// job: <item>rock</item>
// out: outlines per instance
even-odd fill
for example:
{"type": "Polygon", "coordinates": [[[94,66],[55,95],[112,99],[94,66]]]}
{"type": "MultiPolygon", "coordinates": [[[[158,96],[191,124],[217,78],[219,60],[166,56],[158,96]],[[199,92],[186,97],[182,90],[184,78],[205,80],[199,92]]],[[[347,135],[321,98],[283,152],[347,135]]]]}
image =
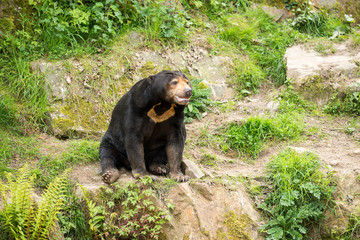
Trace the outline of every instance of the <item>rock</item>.
{"type": "Polygon", "coordinates": [[[300,154],[307,152],[309,152],[309,150],[305,148],[299,147],[295,147],[289,146],[289,148],[295,151],[300,154]]]}
{"type": "Polygon", "coordinates": [[[215,100],[219,100],[230,99],[235,95],[235,91],[230,87],[228,86],[227,81],[227,75],[228,71],[226,65],[231,60],[227,57],[220,56],[216,56],[210,57],[206,52],[204,57],[199,60],[193,64],[193,69],[196,71],[192,74],[200,78],[204,79],[204,83],[210,87],[212,91],[212,96],[215,100]]]}
{"type": "Polygon", "coordinates": [[[353,51],[345,50],[350,43],[348,42],[344,42],[339,44],[332,44],[336,52],[326,55],[322,55],[310,48],[306,48],[302,45],[296,45],[286,50],[285,57],[287,65],[287,77],[292,80],[292,84],[295,90],[297,91],[307,99],[311,101],[315,101],[318,105],[325,105],[334,95],[334,93],[344,93],[353,92],[355,88],[353,87],[354,83],[358,81],[357,74],[358,67],[355,63],[360,60],[360,52],[355,50],[353,51]]]}
{"type": "Polygon", "coordinates": [[[349,154],[352,156],[360,156],[360,149],[356,149],[352,151],[353,152],[349,154]]]}
{"type": "MultiPolygon", "coordinates": [[[[331,71],[339,73],[344,73],[346,76],[355,74],[357,69],[356,60],[360,60],[360,52],[356,51],[353,52],[349,51],[340,51],[330,55],[323,56],[319,53],[311,49],[307,49],[301,45],[296,45],[292,47],[287,49],[285,53],[285,57],[287,65],[287,77],[295,80],[296,81],[300,81],[309,77],[316,75],[321,74],[322,71],[331,71]]],[[[341,43],[340,45],[336,45],[336,49],[347,49],[346,43],[341,43]]]]}
{"type": "Polygon", "coordinates": [[[219,233],[227,239],[237,239],[236,236],[232,236],[229,230],[229,215],[241,216],[243,223],[236,226],[238,231],[244,234],[244,239],[260,239],[257,230],[259,226],[255,223],[260,221],[260,216],[253,206],[251,200],[247,194],[245,189],[242,185],[238,185],[237,191],[228,191],[224,186],[216,185],[210,185],[203,183],[199,183],[191,184],[185,183],[183,184],[178,184],[171,189],[168,197],[171,199],[175,207],[171,214],[172,217],[169,223],[164,227],[163,231],[167,238],[176,240],[179,239],[219,239],[219,233]]]}
{"type": "Polygon", "coordinates": [[[261,7],[263,11],[270,15],[272,17],[273,17],[276,22],[282,21],[286,19],[291,17],[291,16],[288,11],[284,8],[281,9],[274,7],[263,5],[257,5],[255,6],[261,7]]]}
{"type": "Polygon", "coordinates": [[[278,109],[280,105],[280,103],[276,101],[270,101],[266,106],[266,108],[272,112],[276,112],[278,109]]]}
{"type": "Polygon", "coordinates": [[[183,163],[181,167],[183,171],[183,172],[191,178],[199,179],[200,178],[204,177],[205,175],[197,165],[193,162],[187,159],[183,159],[183,163]]]}
{"type": "Polygon", "coordinates": [[[341,163],[338,161],[334,160],[335,161],[332,161],[328,164],[333,167],[340,165],[339,164],[341,163]]]}
{"type": "Polygon", "coordinates": [[[46,62],[33,62],[32,64],[31,62],[31,67],[32,71],[39,75],[45,76],[46,85],[46,89],[48,93],[48,99],[51,103],[55,100],[65,100],[68,95],[68,91],[65,79],[67,79],[68,78],[64,76],[64,71],[63,67],[59,64],[52,63],[46,62]]]}

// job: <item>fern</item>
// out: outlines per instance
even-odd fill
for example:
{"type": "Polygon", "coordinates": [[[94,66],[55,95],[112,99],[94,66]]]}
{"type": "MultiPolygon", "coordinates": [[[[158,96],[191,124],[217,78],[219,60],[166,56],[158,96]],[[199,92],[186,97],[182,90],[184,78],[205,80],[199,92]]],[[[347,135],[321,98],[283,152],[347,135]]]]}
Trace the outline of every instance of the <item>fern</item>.
{"type": "Polygon", "coordinates": [[[15,239],[33,240],[38,239],[49,239],[50,230],[52,230],[56,222],[57,218],[56,214],[62,209],[64,195],[67,185],[67,181],[68,171],[53,181],[44,193],[37,208],[33,198],[34,192],[33,184],[34,185],[35,176],[30,174],[30,171],[26,165],[19,170],[17,175],[15,177],[10,173],[7,174],[7,183],[0,182],[1,197],[4,206],[2,210],[0,210],[0,217],[1,225],[5,234],[8,234],[10,238],[15,239]]]}
{"type": "Polygon", "coordinates": [[[1,195],[4,206],[0,213],[3,218],[3,227],[5,231],[9,233],[13,238],[22,239],[28,239],[31,223],[33,221],[32,216],[33,216],[35,203],[32,197],[33,193],[32,185],[34,181],[34,177],[30,175],[29,169],[24,168],[19,170],[18,176],[14,180],[12,174],[8,173],[6,177],[7,179],[7,184],[1,183],[1,195]]]}
{"type": "Polygon", "coordinates": [[[89,197],[89,196],[88,192],[84,189],[82,185],[79,184],[80,187],[82,191],[84,198],[86,201],[89,211],[90,218],[89,223],[90,229],[94,234],[96,236],[100,234],[103,230],[106,217],[105,218],[106,213],[105,208],[102,206],[96,206],[96,203],[93,202],[89,197]]]}

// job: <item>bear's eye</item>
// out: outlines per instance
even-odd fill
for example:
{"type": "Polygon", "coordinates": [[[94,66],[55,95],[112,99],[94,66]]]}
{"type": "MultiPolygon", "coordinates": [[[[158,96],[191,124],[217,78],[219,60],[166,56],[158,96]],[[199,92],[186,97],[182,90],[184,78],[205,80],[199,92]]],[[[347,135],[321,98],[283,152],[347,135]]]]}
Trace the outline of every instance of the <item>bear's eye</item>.
{"type": "Polygon", "coordinates": [[[172,83],[173,85],[177,85],[178,83],[178,81],[173,81],[172,83]]]}

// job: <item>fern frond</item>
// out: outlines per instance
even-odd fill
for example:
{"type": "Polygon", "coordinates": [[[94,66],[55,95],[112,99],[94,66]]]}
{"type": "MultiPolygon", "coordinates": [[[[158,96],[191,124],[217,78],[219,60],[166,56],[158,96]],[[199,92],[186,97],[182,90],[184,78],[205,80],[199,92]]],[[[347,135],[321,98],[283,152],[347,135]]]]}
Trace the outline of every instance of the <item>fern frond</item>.
{"type": "Polygon", "coordinates": [[[42,200],[39,204],[35,218],[34,225],[32,228],[32,239],[48,239],[50,231],[54,226],[57,220],[57,215],[60,211],[63,205],[63,202],[68,184],[68,179],[69,170],[67,170],[59,177],[55,178],[55,180],[49,184],[48,188],[45,191],[42,196],[42,200]]]}
{"type": "Polygon", "coordinates": [[[106,219],[105,214],[106,216],[105,208],[102,206],[96,206],[96,202],[95,204],[90,198],[88,193],[84,188],[83,186],[79,184],[79,185],[81,189],[88,208],[90,217],[89,221],[89,225],[92,232],[96,235],[98,235],[104,227],[104,224],[106,219]]]}
{"type": "Polygon", "coordinates": [[[3,217],[4,221],[4,227],[11,236],[16,239],[27,239],[26,234],[28,230],[27,226],[31,224],[34,211],[34,206],[35,204],[32,196],[34,192],[32,187],[34,180],[34,175],[32,177],[27,165],[26,165],[18,171],[15,177],[10,173],[7,174],[7,183],[0,183],[1,198],[2,197],[4,206],[0,213],[3,217]]]}

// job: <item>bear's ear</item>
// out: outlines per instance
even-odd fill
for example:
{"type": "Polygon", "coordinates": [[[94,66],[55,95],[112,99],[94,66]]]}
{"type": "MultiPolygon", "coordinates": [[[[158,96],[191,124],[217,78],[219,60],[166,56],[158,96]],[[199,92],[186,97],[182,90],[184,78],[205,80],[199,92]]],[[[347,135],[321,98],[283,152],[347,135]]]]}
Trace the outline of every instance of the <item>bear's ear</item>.
{"type": "Polygon", "coordinates": [[[152,75],[148,77],[147,80],[151,85],[155,80],[155,75],[152,75]]]}

